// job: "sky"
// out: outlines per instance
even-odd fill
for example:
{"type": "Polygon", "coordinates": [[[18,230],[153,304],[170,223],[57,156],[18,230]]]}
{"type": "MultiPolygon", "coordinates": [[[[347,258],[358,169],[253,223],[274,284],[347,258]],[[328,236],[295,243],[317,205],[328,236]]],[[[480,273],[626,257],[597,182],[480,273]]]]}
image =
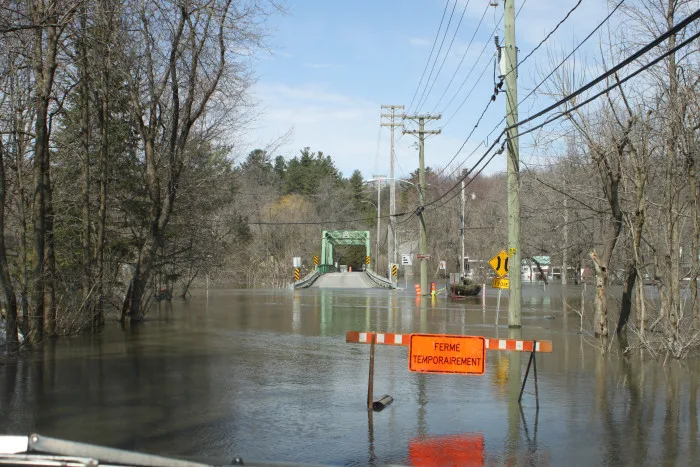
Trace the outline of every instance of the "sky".
{"type": "MultiPolygon", "coordinates": [[[[489,6],[489,0],[356,0],[351,2],[331,0],[286,0],[287,13],[269,18],[268,50],[257,53],[253,65],[257,80],[251,91],[257,110],[256,118],[245,134],[242,155],[258,147],[266,148],[281,136],[288,134],[283,144],[274,148],[273,156],[296,157],[304,146],[331,156],[337,168],[348,178],[354,170],[360,170],[366,179],[376,175],[390,176],[390,129],[380,127],[381,105],[404,105],[410,114],[441,114],[442,119],[425,124],[427,129],[441,129],[441,134],[429,137],[425,144],[425,165],[433,168],[449,166],[447,173],[473,167],[493,137],[490,133],[505,115],[505,100],[502,94],[491,105],[472,137],[464,143],[491,96],[494,84],[493,59],[495,48],[491,35],[494,31],[503,39],[503,0],[497,7],[489,6]],[[437,35],[433,59],[438,51],[448,22],[449,26],[435,68],[428,60],[437,35]],[[432,69],[432,76],[427,89],[423,87],[432,69]],[[425,69],[424,83],[418,84],[425,69]],[[437,34],[444,12],[442,30],[437,34]]],[[[567,53],[605,18],[612,7],[605,0],[582,0],[580,5],[552,37],[520,67],[518,77],[519,98],[524,97],[540,80],[541,72],[551,70],[549,55],[567,53]]],[[[579,0],[515,0],[516,12],[522,7],[516,21],[516,40],[520,59],[528,54],[565,16],[579,0]]],[[[397,131],[395,178],[405,178],[418,167],[417,138],[397,131]]],[[[522,164],[537,164],[542,154],[526,137],[520,141],[522,164]]],[[[551,102],[542,96],[524,101],[519,108],[521,119],[551,102]]],[[[581,51],[594,63],[601,37],[594,36],[581,51]]],[[[505,155],[501,155],[484,169],[485,174],[505,171],[505,155]]]]}

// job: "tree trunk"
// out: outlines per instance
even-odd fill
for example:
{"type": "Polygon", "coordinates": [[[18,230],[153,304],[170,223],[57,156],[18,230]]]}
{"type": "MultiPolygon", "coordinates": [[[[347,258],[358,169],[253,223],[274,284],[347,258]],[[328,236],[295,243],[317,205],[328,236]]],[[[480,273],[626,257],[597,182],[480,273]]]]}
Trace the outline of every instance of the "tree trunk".
{"type": "Polygon", "coordinates": [[[152,235],[149,235],[139,250],[139,259],[136,268],[129,285],[126,297],[123,303],[121,317],[122,321],[127,319],[132,322],[142,321],[146,311],[142,308],[145,291],[149,281],[154,257],[159,240],[152,235]]]}
{"type": "MultiPolygon", "coordinates": [[[[668,57],[668,70],[669,86],[668,93],[669,111],[666,119],[667,131],[666,140],[667,162],[667,227],[667,244],[666,265],[668,273],[667,310],[670,327],[670,335],[666,335],[670,340],[670,346],[674,349],[679,340],[680,308],[679,254],[678,249],[680,245],[679,210],[679,194],[677,190],[677,179],[676,174],[677,162],[677,141],[680,134],[679,123],[678,81],[675,52],[668,57]]],[[[676,6],[676,2],[669,0],[666,18],[669,29],[673,26],[676,6]]],[[[672,34],[668,40],[668,48],[674,48],[676,43],[676,35],[672,34]]]]}
{"type": "Polygon", "coordinates": [[[700,329],[700,310],[698,292],[698,282],[697,277],[700,272],[700,246],[699,242],[700,236],[700,220],[698,200],[698,192],[696,168],[694,154],[689,151],[686,164],[688,174],[690,203],[692,212],[691,214],[693,222],[693,233],[691,243],[690,291],[691,309],[693,318],[694,328],[700,329]]]}
{"type": "Polygon", "coordinates": [[[91,293],[91,244],[90,189],[90,101],[89,97],[90,89],[90,81],[88,71],[87,37],[88,33],[87,22],[87,6],[84,2],[81,7],[80,24],[80,38],[78,44],[78,63],[80,78],[79,96],[81,116],[80,139],[82,146],[81,151],[82,155],[81,188],[82,214],[82,231],[81,242],[83,267],[82,290],[85,306],[86,316],[91,313],[90,297],[91,293]]]}
{"type": "Polygon", "coordinates": [[[607,312],[607,303],[606,290],[608,274],[607,265],[601,263],[596,253],[591,251],[590,255],[594,263],[596,274],[596,293],[594,302],[595,314],[594,333],[596,337],[604,337],[608,336],[607,312]]]}
{"type": "Polygon", "coordinates": [[[35,127],[34,161],[33,165],[34,198],[33,203],[36,265],[34,269],[32,298],[33,312],[33,328],[29,338],[30,342],[43,339],[44,331],[46,265],[45,244],[47,228],[46,178],[49,168],[49,141],[48,114],[56,67],[56,59],[59,37],[59,28],[55,25],[57,21],[56,4],[45,5],[41,0],[37,2],[28,2],[33,24],[41,27],[34,28],[34,37],[32,63],[36,87],[34,99],[36,112],[35,127]],[[43,23],[52,23],[52,25],[43,27],[43,23]]]}
{"type": "Polygon", "coordinates": [[[52,190],[49,159],[47,154],[45,168],[46,166],[46,172],[44,176],[45,204],[46,209],[45,232],[45,245],[46,247],[44,285],[45,294],[44,309],[45,316],[44,323],[44,333],[52,336],[56,334],[57,326],[56,280],[55,251],[54,218],[55,218],[52,201],[52,190]]]}
{"type": "MultiPolygon", "coordinates": [[[[648,177],[647,173],[646,142],[642,148],[643,154],[633,145],[632,153],[636,156],[635,165],[635,180],[634,178],[636,204],[635,221],[632,229],[632,248],[633,256],[627,264],[625,287],[623,293],[620,315],[617,327],[617,334],[621,333],[627,325],[631,311],[631,303],[636,281],[640,281],[641,293],[638,289],[638,296],[644,301],[643,288],[643,279],[640,272],[642,266],[641,243],[646,216],[646,205],[644,197],[645,188],[648,177]]],[[[642,324],[640,328],[642,335],[645,318],[645,305],[638,301],[638,311],[641,315],[640,321],[642,324]]]]}
{"type": "Polygon", "coordinates": [[[45,147],[48,142],[46,121],[47,103],[39,102],[37,106],[36,129],[34,159],[34,200],[33,204],[34,222],[34,235],[36,262],[33,277],[32,308],[33,317],[32,330],[29,341],[42,340],[44,331],[44,273],[45,251],[45,205],[44,200],[45,192],[43,187],[44,183],[44,167],[45,147]]]}
{"type": "Polygon", "coordinates": [[[625,329],[632,311],[632,298],[634,293],[637,274],[637,268],[634,259],[627,260],[627,263],[625,273],[625,279],[623,287],[623,291],[620,309],[620,314],[617,325],[616,332],[619,336],[625,329]]]}
{"type": "Polygon", "coordinates": [[[111,63],[110,47],[111,43],[112,19],[115,13],[108,0],[101,0],[100,5],[100,20],[103,28],[100,35],[103,61],[100,73],[100,100],[97,113],[100,136],[99,163],[99,201],[96,250],[95,255],[97,270],[96,278],[97,282],[97,297],[92,324],[93,331],[98,331],[104,326],[105,266],[105,243],[108,183],[107,174],[109,155],[109,134],[110,116],[109,99],[110,95],[109,82],[111,63]]]}
{"type": "Polygon", "coordinates": [[[24,168],[27,139],[25,135],[31,132],[31,119],[24,115],[25,105],[21,100],[19,86],[15,85],[21,83],[26,74],[20,76],[18,68],[14,66],[14,59],[10,58],[13,66],[10,78],[10,95],[12,110],[11,116],[12,126],[12,133],[11,138],[13,155],[13,162],[10,166],[14,172],[14,185],[16,189],[16,207],[19,217],[19,253],[21,272],[19,283],[21,318],[19,326],[24,335],[28,337],[32,325],[29,314],[28,291],[29,284],[28,223],[28,214],[31,210],[26,191],[24,168]]]}
{"type": "Polygon", "coordinates": [[[18,334],[18,326],[17,303],[13,284],[10,277],[7,259],[5,243],[5,203],[7,194],[6,185],[4,150],[1,138],[0,140],[0,284],[3,290],[7,315],[6,335],[7,343],[7,351],[12,353],[16,351],[19,345],[18,334]]]}

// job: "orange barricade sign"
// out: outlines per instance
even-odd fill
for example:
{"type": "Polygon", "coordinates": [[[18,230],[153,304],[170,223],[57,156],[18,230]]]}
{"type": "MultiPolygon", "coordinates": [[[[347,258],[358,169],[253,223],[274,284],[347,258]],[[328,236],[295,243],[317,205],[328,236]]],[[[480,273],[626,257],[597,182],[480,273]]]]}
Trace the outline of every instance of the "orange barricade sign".
{"type": "Polygon", "coordinates": [[[485,337],[426,334],[411,334],[409,348],[409,370],[414,372],[435,373],[458,373],[483,375],[485,370],[485,337]]]}

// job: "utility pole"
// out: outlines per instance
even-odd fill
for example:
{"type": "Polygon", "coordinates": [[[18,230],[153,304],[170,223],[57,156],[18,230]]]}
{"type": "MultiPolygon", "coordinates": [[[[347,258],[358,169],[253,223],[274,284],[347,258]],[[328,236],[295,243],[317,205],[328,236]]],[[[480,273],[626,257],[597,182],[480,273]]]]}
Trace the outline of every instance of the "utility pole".
{"type": "Polygon", "coordinates": [[[422,257],[420,260],[420,273],[421,279],[420,283],[421,291],[421,295],[426,295],[430,292],[428,291],[427,268],[427,260],[425,256],[427,253],[427,237],[426,226],[424,216],[425,190],[425,175],[424,152],[424,138],[425,134],[440,134],[442,130],[424,130],[425,120],[437,120],[441,118],[441,115],[431,116],[433,115],[414,115],[412,116],[405,116],[405,118],[418,121],[419,125],[419,130],[403,130],[403,134],[411,134],[419,136],[419,201],[420,205],[417,211],[420,223],[420,242],[419,247],[422,257]]]}
{"type": "MultiPolygon", "coordinates": [[[[508,214],[509,274],[509,327],[521,328],[521,270],[520,225],[520,188],[519,165],[518,128],[511,128],[507,134],[507,160],[508,214]]],[[[518,123],[517,74],[517,59],[515,35],[515,13],[514,0],[504,0],[504,16],[506,107],[506,123],[509,128],[518,123]]]]}
{"type": "Polygon", "coordinates": [[[387,177],[384,175],[373,175],[373,179],[377,182],[377,231],[376,238],[375,269],[376,272],[379,273],[379,249],[380,241],[381,219],[381,186],[382,180],[387,177]]]}
{"type": "Polygon", "coordinates": [[[465,275],[464,263],[465,251],[464,245],[465,229],[465,184],[463,179],[461,182],[461,208],[460,229],[461,245],[460,268],[460,284],[465,275]]]}
{"type": "MultiPolygon", "coordinates": [[[[395,226],[395,176],[394,167],[395,163],[394,140],[394,127],[403,126],[403,122],[396,122],[396,118],[403,118],[404,105],[381,105],[381,109],[390,109],[392,114],[381,114],[381,119],[390,118],[390,122],[382,122],[381,126],[391,127],[390,173],[391,184],[390,189],[390,222],[388,228],[388,241],[389,245],[388,254],[388,263],[398,263],[397,236],[395,226]]],[[[391,271],[389,271],[389,276],[391,279],[391,271]]]]}

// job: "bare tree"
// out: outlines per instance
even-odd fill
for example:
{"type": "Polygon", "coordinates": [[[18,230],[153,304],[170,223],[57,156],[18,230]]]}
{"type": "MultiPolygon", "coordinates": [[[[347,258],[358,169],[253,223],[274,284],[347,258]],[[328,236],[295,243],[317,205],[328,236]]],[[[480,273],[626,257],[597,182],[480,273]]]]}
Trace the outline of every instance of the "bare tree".
{"type": "Polygon", "coordinates": [[[259,43],[260,37],[256,22],[264,10],[257,2],[246,4],[233,4],[231,0],[165,2],[156,6],[145,4],[134,4],[131,11],[138,19],[133,26],[138,31],[132,45],[143,45],[131,51],[131,55],[139,59],[132,64],[130,82],[134,123],[140,137],[145,161],[145,177],[150,209],[147,225],[143,232],[134,269],[122,307],[121,319],[142,320],[144,313],[142,302],[151,274],[155,252],[163,237],[176,201],[181,173],[189,151],[190,135],[194,125],[206,111],[211,99],[220,87],[222,76],[232,80],[243,79],[237,86],[245,86],[246,82],[241,62],[234,59],[235,54],[259,43]]]}

